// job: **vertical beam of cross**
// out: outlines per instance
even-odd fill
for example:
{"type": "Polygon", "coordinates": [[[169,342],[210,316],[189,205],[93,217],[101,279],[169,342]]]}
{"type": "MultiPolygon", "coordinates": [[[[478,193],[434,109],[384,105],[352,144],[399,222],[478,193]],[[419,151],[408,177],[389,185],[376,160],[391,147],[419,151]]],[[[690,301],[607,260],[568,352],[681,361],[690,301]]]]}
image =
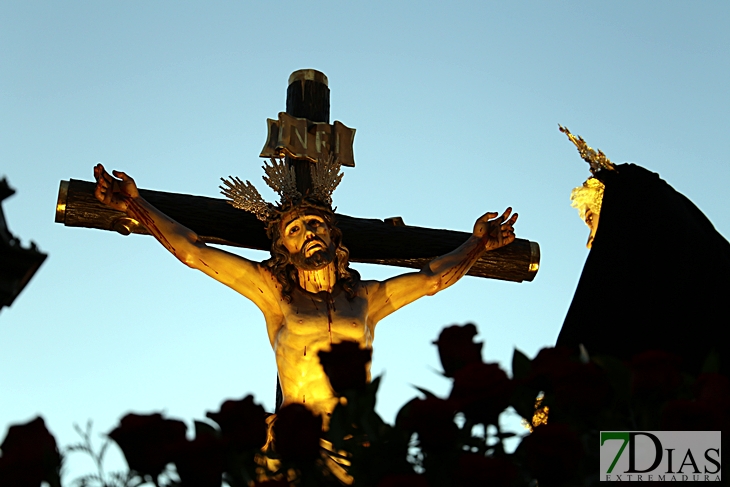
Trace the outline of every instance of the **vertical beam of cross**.
{"type": "MultiPolygon", "coordinates": [[[[320,122],[329,123],[330,106],[328,81],[324,73],[311,69],[302,69],[294,72],[290,75],[286,103],[286,113],[298,118],[305,118],[313,122],[320,122]]],[[[297,189],[303,196],[312,189],[311,171],[310,166],[311,162],[286,156],[285,160],[290,167],[294,167],[296,178],[297,189]]],[[[277,374],[276,397],[276,410],[278,411],[283,402],[283,395],[278,375],[277,374]]],[[[308,137],[304,133],[304,140],[308,137]]]]}
{"type": "MultiPolygon", "coordinates": [[[[305,118],[312,122],[329,123],[330,107],[330,93],[327,77],[322,73],[313,69],[303,69],[293,72],[290,77],[287,90],[286,113],[298,118],[305,118]]],[[[295,169],[297,188],[304,196],[311,187],[311,175],[310,166],[311,162],[297,159],[286,156],[286,162],[295,169]]]]}

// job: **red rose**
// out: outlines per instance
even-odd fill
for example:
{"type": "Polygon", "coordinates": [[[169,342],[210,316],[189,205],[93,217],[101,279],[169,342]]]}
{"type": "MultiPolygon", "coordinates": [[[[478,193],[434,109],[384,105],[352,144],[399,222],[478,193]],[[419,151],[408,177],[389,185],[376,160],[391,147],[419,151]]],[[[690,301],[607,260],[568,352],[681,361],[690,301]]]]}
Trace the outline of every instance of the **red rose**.
{"type": "Polygon", "coordinates": [[[554,379],[553,389],[557,403],[561,409],[589,417],[595,417],[599,410],[606,405],[611,390],[610,385],[602,369],[592,363],[573,362],[571,367],[566,368],[563,375],[554,379]]]}
{"type": "Polygon", "coordinates": [[[292,403],[281,408],[277,414],[273,425],[274,449],[285,462],[309,462],[319,457],[320,453],[320,439],[322,431],[322,418],[302,404],[292,403]]]}
{"type": "Polygon", "coordinates": [[[254,482],[254,487],[290,487],[290,481],[283,479],[277,480],[268,480],[258,481],[254,482]]]}
{"type": "Polygon", "coordinates": [[[267,426],[266,419],[268,415],[262,406],[254,403],[253,395],[248,395],[242,400],[226,400],[221,406],[219,412],[207,412],[206,416],[214,421],[220,426],[222,438],[226,444],[237,451],[255,449],[259,449],[264,446],[267,438],[267,426]]]}
{"type": "Polygon", "coordinates": [[[425,450],[437,451],[449,449],[453,446],[458,434],[458,428],[454,421],[456,407],[453,402],[434,397],[428,397],[424,399],[414,399],[405,405],[398,414],[397,425],[403,429],[417,433],[420,446],[425,450]]]}
{"type": "Polygon", "coordinates": [[[695,385],[698,400],[717,404],[730,405],[730,380],[725,376],[718,373],[706,373],[699,376],[695,385]]]}
{"type": "Polygon", "coordinates": [[[380,480],[376,487],[430,487],[424,476],[416,474],[403,474],[401,475],[389,475],[380,480]]]}
{"type": "Polygon", "coordinates": [[[464,413],[467,419],[475,423],[484,424],[497,424],[498,417],[509,405],[510,397],[513,389],[512,383],[503,370],[496,364],[473,363],[457,371],[455,375],[452,390],[449,397],[457,406],[458,410],[464,413]]]}
{"type": "Polygon", "coordinates": [[[483,344],[473,342],[473,338],[477,334],[477,330],[474,324],[469,323],[463,326],[455,325],[444,328],[441,332],[437,341],[433,342],[438,346],[439,355],[445,376],[449,377],[453,377],[458,370],[468,365],[482,362],[481,351],[483,344]]]}
{"type": "Polygon", "coordinates": [[[568,482],[575,474],[582,462],[584,454],[581,443],[577,435],[565,424],[549,423],[535,428],[533,433],[523,439],[521,446],[525,449],[527,468],[541,486],[560,485],[572,485],[568,482]]]}
{"type": "Polygon", "coordinates": [[[660,429],[670,431],[709,431],[721,429],[718,427],[722,418],[715,415],[713,409],[705,402],[682,399],[667,401],[661,413],[660,429]]]}
{"type": "Polygon", "coordinates": [[[53,487],[61,486],[59,475],[61,464],[61,459],[55,439],[52,434],[48,431],[42,418],[38,417],[28,423],[10,426],[7,434],[0,447],[2,454],[0,458],[0,485],[16,487],[38,487],[43,481],[47,482],[53,487]]]}
{"type": "Polygon", "coordinates": [[[224,468],[223,460],[224,450],[221,440],[212,435],[204,435],[195,438],[194,440],[185,442],[178,450],[175,455],[174,461],[182,487],[220,487],[222,482],[222,476],[224,468]]]}
{"type": "Polygon", "coordinates": [[[611,389],[610,385],[603,370],[592,362],[584,363],[571,353],[570,349],[563,347],[542,349],[532,362],[531,374],[526,380],[534,389],[543,391],[554,400],[558,407],[551,414],[566,414],[570,416],[576,414],[586,417],[594,417],[600,409],[606,405],[611,389]]]}
{"type": "Polygon", "coordinates": [[[364,389],[368,381],[368,363],[370,363],[372,351],[371,349],[361,349],[358,343],[353,341],[344,341],[331,345],[331,351],[319,351],[319,358],[322,366],[329,379],[331,385],[334,391],[339,394],[343,394],[345,390],[351,389],[360,390],[364,389]]]}
{"type": "Polygon", "coordinates": [[[730,429],[730,382],[727,377],[718,373],[707,373],[699,376],[695,385],[697,400],[711,409],[716,420],[716,424],[712,429],[721,431],[730,429]]]}
{"type": "Polygon", "coordinates": [[[529,380],[535,383],[542,390],[549,390],[553,383],[557,382],[571,370],[577,362],[568,348],[564,347],[556,347],[554,348],[545,348],[541,349],[531,363],[531,372],[529,380]]]}
{"type": "Polygon", "coordinates": [[[109,435],[120,447],[130,468],[143,475],[150,475],[155,478],[164,470],[165,466],[173,461],[175,453],[186,443],[186,425],[181,421],[165,419],[158,413],[147,415],[128,414],[120,421],[120,426],[114,429],[109,435]]]}
{"type": "Polygon", "coordinates": [[[456,484],[460,487],[479,487],[487,485],[497,487],[506,487],[512,485],[516,480],[518,476],[518,470],[509,460],[503,457],[486,457],[482,455],[474,453],[464,453],[459,457],[458,466],[456,473],[456,484]]]}
{"type": "Polygon", "coordinates": [[[631,359],[632,383],[632,394],[637,398],[650,401],[661,401],[671,398],[682,382],[680,368],[681,358],[667,352],[654,350],[644,352],[636,355],[631,359]]]}

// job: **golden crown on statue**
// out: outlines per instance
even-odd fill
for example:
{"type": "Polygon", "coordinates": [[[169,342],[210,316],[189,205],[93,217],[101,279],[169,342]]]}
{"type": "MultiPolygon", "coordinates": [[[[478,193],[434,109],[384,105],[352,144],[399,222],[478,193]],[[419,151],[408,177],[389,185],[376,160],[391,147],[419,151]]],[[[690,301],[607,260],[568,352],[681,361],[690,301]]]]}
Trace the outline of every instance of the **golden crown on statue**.
{"type": "Polygon", "coordinates": [[[224,185],[220,186],[221,193],[229,199],[228,203],[235,207],[252,213],[261,221],[268,222],[280,215],[284,207],[296,206],[306,200],[331,207],[332,201],[332,194],[341,181],[344,173],[340,172],[341,165],[331,156],[326,159],[320,159],[316,164],[311,164],[312,190],[303,196],[297,189],[294,168],[288,166],[284,160],[272,158],[262,166],[265,173],[263,178],[267,185],[279,194],[280,198],[278,205],[266,202],[254,186],[248,180],[244,182],[237,177],[220,178],[224,185]]]}
{"type": "Polygon", "coordinates": [[[616,171],[615,166],[601,150],[595,150],[589,146],[581,136],[576,136],[569,131],[567,127],[564,127],[559,124],[559,129],[562,133],[566,134],[569,139],[577,148],[581,157],[584,160],[589,163],[591,173],[595,175],[601,169],[616,171]]]}

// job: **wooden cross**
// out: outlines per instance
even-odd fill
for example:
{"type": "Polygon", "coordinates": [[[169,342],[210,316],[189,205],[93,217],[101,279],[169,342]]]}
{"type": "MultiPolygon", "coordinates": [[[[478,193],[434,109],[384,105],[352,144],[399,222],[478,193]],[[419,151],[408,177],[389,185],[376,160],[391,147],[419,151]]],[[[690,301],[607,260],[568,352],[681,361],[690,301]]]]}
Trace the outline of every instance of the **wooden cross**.
{"type": "MultiPolygon", "coordinates": [[[[358,218],[337,213],[337,225],[343,233],[343,243],[349,248],[351,261],[420,269],[436,257],[450,252],[466,241],[471,233],[408,226],[398,217],[383,220],[358,218]]],[[[265,232],[264,224],[252,214],[234,208],[221,199],[140,189],[141,196],[164,213],[195,232],[205,242],[269,251],[272,245],[265,232]]],[[[132,233],[149,234],[144,227],[124,213],[113,210],[94,198],[95,182],[72,180],[60,182],[55,221],[67,226],[114,230],[125,235],[132,233]]],[[[469,270],[468,275],[518,282],[532,281],[539,268],[540,252],[538,243],[523,239],[516,239],[511,245],[487,253],[469,270]]],[[[329,124],[329,92],[326,75],[314,70],[299,70],[291,75],[287,92],[286,113],[315,125],[329,124]]],[[[286,162],[295,167],[298,190],[304,194],[311,184],[309,160],[292,156],[286,151],[286,162]]],[[[272,131],[270,119],[269,136],[263,154],[271,144],[272,131]]]]}

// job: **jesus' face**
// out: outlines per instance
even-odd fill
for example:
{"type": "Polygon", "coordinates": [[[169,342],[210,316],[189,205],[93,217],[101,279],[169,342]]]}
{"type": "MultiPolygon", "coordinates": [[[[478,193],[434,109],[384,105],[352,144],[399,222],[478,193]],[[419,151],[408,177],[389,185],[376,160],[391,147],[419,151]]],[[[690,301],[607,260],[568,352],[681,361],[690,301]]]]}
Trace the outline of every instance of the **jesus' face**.
{"type": "Polygon", "coordinates": [[[295,211],[286,215],[282,220],[280,229],[281,241],[285,248],[289,251],[291,262],[298,268],[304,270],[316,270],[324,267],[334,260],[335,250],[331,239],[329,227],[323,217],[315,212],[307,211],[295,211]]]}

